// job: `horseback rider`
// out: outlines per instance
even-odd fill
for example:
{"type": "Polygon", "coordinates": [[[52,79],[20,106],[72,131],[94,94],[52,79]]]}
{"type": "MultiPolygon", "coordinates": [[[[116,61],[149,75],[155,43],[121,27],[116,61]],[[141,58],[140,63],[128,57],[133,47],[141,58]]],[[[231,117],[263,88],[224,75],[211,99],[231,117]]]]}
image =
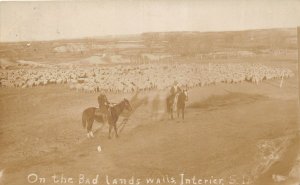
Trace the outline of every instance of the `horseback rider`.
{"type": "Polygon", "coordinates": [[[108,100],[106,95],[105,95],[102,91],[98,97],[99,111],[99,113],[105,114],[107,116],[110,112],[110,102],[108,100]]]}
{"type": "Polygon", "coordinates": [[[103,106],[106,107],[109,105],[109,102],[105,94],[104,93],[100,93],[99,97],[98,95],[98,100],[99,108],[101,109],[103,106]]]}
{"type": "Polygon", "coordinates": [[[180,95],[181,89],[177,81],[174,81],[173,85],[170,90],[170,99],[174,107],[175,110],[176,108],[176,106],[179,93],[180,95]]]}
{"type": "Polygon", "coordinates": [[[180,89],[179,85],[177,81],[174,81],[174,83],[170,90],[170,95],[173,97],[177,96],[175,95],[181,92],[181,87],[180,89]]]}

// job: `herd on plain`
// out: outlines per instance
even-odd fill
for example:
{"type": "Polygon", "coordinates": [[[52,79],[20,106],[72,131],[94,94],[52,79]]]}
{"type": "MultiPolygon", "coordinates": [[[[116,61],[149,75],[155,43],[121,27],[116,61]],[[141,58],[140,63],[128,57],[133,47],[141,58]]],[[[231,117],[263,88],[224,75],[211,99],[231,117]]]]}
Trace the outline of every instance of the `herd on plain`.
{"type": "Polygon", "coordinates": [[[239,83],[245,81],[257,84],[264,80],[288,78],[295,75],[290,69],[282,67],[273,67],[261,64],[240,63],[222,64],[203,64],[191,63],[189,64],[150,64],[128,65],[122,65],[98,67],[74,68],[61,68],[59,67],[43,68],[0,70],[0,84],[2,88],[6,87],[23,88],[30,88],[38,86],[45,86],[51,84],[66,84],[73,90],[87,92],[95,92],[128,93],[138,91],[144,91],[156,89],[161,90],[169,88],[176,81],[183,86],[190,88],[201,86],[199,87],[221,83],[239,83]]]}

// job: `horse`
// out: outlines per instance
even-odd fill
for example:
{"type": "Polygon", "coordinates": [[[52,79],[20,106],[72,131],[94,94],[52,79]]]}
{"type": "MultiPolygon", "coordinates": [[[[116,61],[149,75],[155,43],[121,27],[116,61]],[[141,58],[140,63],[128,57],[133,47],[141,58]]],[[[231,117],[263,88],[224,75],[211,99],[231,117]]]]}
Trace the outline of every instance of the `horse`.
{"type": "Polygon", "coordinates": [[[174,103],[175,95],[169,95],[166,99],[166,103],[167,113],[170,115],[171,119],[174,119],[173,116],[174,105],[173,107],[174,103]]]}
{"type": "Polygon", "coordinates": [[[168,96],[166,100],[167,110],[168,114],[170,115],[171,119],[174,119],[173,114],[174,111],[177,111],[177,115],[179,118],[180,109],[182,113],[182,117],[184,120],[185,103],[188,99],[188,94],[187,89],[185,90],[183,90],[176,94],[168,96]]]}
{"type": "Polygon", "coordinates": [[[83,127],[87,129],[87,137],[94,137],[92,131],[92,126],[95,120],[100,123],[106,123],[106,119],[109,125],[109,132],[108,137],[110,140],[111,136],[110,138],[111,129],[114,128],[116,136],[117,137],[118,137],[116,124],[120,115],[123,111],[125,109],[129,111],[133,110],[128,100],[126,98],[119,103],[109,108],[109,110],[107,114],[106,113],[100,114],[95,114],[95,113],[98,108],[94,107],[90,107],[84,110],[82,114],[82,123],[83,127]]]}
{"type": "Polygon", "coordinates": [[[185,90],[184,90],[180,93],[179,93],[177,101],[177,117],[179,118],[180,111],[181,111],[182,117],[183,121],[184,120],[185,104],[186,101],[188,101],[188,93],[187,89],[185,90]]]}

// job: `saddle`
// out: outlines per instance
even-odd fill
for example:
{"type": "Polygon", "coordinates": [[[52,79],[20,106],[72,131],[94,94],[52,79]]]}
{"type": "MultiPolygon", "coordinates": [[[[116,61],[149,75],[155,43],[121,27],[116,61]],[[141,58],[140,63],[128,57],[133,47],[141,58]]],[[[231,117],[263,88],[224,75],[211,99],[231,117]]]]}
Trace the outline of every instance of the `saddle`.
{"type": "Polygon", "coordinates": [[[95,111],[95,115],[97,116],[101,116],[105,114],[99,109],[101,108],[96,108],[95,111]]]}
{"type": "Polygon", "coordinates": [[[105,116],[106,117],[109,113],[110,112],[108,107],[107,109],[103,107],[101,108],[96,108],[95,113],[96,116],[103,116],[104,117],[105,116]]]}
{"type": "Polygon", "coordinates": [[[104,107],[96,108],[95,112],[95,116],[102,116],[104,120],[105,119],[106,120],[109,115],[110,117],[112,113],[111,112],[112,106],[110,105],[111,106],[104,107]]]}

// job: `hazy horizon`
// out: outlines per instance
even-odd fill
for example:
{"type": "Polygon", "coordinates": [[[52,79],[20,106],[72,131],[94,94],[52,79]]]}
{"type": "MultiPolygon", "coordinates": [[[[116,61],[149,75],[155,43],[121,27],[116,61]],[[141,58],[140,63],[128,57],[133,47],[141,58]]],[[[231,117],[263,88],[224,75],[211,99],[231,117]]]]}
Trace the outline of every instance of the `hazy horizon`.
{"type": "Polygon", "coordinates": [[[235,0],[225,1],[184,1],[154,1],[148,0],[136,1],[132,0],[120,1],[69,1],[59,2],[55,1],[49,2],[0,2],[0,42],[49,41],[54,40],[75,39],[138,34],[149,32],[176,32],[181,31],[194,32],[207,32],[240,31],[249,30],[285,28],[295,28],[300,25],[300,1],[294,0],[289,0],[284,2],[280,1],[255,0],[250,2],[245,0],[239,1],[235,0]]]}
{"type": "Polygon", "coordinates": [[[116,37],[131,36],[140,35],[146,33],[173,33],[177,32],[178,33],[182,33],[186,32],[186,33],[190,32],[205,33],[213,33],[232,32],[236,32],[251,31],[270,30],[280,30],[289,29],[287,30],[293,29],[297,30],[297,27],[285,27],[283,28],[275,27],[273,28],[250,29],[240,30],[234,30],[216,31],[195,31],[191,30],[177,31],[169,31],[161,32],[157,31],[149,32],[136,33],[128,34],[123,34],[109,35],[91,36],[78,37],[70,38],[60,38],[56,39],[40,40],[30,40],[12,41],[0,41],[0,43],[9,43],[28,42],[47,42],[56,41],[71,40],[75,40],[94,39],[105,39],[111,37],[111,38],[116,37]]]}

